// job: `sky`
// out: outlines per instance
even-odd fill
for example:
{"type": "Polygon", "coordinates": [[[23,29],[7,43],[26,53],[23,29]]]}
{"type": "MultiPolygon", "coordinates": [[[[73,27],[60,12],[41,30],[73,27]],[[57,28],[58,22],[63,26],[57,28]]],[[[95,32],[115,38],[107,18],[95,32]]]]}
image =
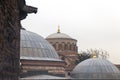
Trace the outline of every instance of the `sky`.
{"type": "Polygon", "coordinates": [[[89,49],[101,49],[106,50],[109,54],[110,55],[108,59],[112,62],[116,64],[120,64],[120,0],[26,0],[27,5],[33,6],[38,8],[38,10],[37,14],[28,14],[27,18],[26,19],[22,21],[22,26],[28,30],[36,33],[40,35],[45,38],[49,35],[57,32],[58,26],[59,24],[62,33],[68,34],[70,36],[78,41],[77,43],[78,49],[79,51],[89,49]]]}

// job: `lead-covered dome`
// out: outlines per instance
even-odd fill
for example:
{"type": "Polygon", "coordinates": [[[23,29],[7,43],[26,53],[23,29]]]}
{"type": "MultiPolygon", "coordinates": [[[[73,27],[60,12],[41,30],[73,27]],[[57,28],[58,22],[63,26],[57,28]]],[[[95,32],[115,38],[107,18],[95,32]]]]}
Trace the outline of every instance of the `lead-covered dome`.
{"type": "Polygon", "coordinates": [[[28,59],[37,60],[59,60],[59,57],[57,53],[50,43],[42,37],[39,35],[35,33],[29,31],[23,30],[21,30],[21,34],[20,47],[20,59],[26,59],[30,60],[28,59]]]}
{"type": "Polygon", "coordinates": [[[71,73],[71,77],[77,79],[115,79],[113,80],[117,79],[120,79],[120,72],[116,66],[115,66],[110,62],[108,60],[95,58],[96,59],[92,58],[94,59],[88,59],[80,63],[75,67],[71,73]]]}
{"type": "Polygon", "coordinates": [[[46,38],[48,39],[49,38],[72,38],[68,35],[63,33],[54,33],[50,35],[46,38]]]}
{"type": "Polygon", "coordinates": [[[64,38],[73,39],[68,35],[60,32],[60,26],[58,26],[58,32],[56,33],[54,33],[48,36],[46,39],[55,39],[53,38],[58,39],[60,38],[60,39],[64,38]]]}

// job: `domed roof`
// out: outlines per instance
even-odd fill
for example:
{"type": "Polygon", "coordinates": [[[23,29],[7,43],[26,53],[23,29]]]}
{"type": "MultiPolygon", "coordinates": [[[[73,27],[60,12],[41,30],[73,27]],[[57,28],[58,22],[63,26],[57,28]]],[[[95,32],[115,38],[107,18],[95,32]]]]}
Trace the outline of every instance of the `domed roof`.
{"type": "Polygon", "coordinates": [[[58,55],[54,48],[50,44],[49,42],[39,35],[35,33],[29,31],[23,30],[21,30],[21,34],[20,47],[20,59],[26,59],[30,60],[28,59],[37,60],[56,60],[54,61],[59,60],[60,60],[58,55]]]}
{"type": "Polygon", "coordinates": [[[120,79],[120,72],[117,67],[112,64],[112,63],[107,60],[103,59],[94,58],[92,59],[88,59],[80,63],[75,67],[71,73],[71,77],[73,78],[82,79],[120,79]]]}
{"type": "Polygon", "coordinates": [[[72,38],[68,35],[63,33],[55,33],[50,35],[46,38],[48,39],[49,38],[72,38]]]}
{"type": "Polygon", "coordinates": [[[56,33],[54,33],[48,36],[47,39],[50,38],[67,38],[71,39],[72,38],[68,35],[60,32],[60,27],[58,25],[58,32],[56,33]]]}

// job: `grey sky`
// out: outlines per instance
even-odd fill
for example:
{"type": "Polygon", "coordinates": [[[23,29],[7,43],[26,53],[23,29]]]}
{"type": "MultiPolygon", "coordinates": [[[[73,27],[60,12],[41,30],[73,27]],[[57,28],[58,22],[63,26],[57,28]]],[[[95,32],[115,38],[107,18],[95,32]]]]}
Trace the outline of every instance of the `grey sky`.
{"type": "Polygon", "coordinates": [[[58,24],[59,24],[61,28],[61,32],[65,33],[78,40],[78,44],[79,50],[84,50],[92,48],[101,49],[108,51],[110,55],[110,61],[111,61],[118,64],[119,63],[120,64],[120,21],[120,0],[26,0],[27,4],[30,5],[37,7],[38,7],[38,13],[36,14],[29,14],[29,15],[26,19],[22,21],[23,26],[28,30],[39,34],[45,38],[50,34],[55,33],[57,32],[58,24]]]}

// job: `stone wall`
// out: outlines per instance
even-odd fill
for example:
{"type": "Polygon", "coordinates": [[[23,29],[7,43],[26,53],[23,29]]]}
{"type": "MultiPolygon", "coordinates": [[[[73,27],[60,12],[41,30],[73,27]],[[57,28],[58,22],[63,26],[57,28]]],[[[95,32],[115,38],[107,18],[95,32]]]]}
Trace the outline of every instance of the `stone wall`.
{"type": "Polygon", "coordinates": [[[26,72],[26,76],[28,72],[33,71],[34,74],[36,71],[37,71],[40,76],[41,72],[44,72],[42,73],[47,72],[46,74],[59,75],[65,75],[65,67],[64,69],[65,65],[65,62],[61,61],[46,61],[32,60],[21,60],[21,74],[25,74],[26,72]]]}
{"type": "Polygon", "coordinates": [[[19,56],[20,42],[19,44],[20,40],[20,24],[19,17],[18,2],[20,0],[0,0],[0,79],[3,80],[18,80],[19,74],[19,56]]]}

